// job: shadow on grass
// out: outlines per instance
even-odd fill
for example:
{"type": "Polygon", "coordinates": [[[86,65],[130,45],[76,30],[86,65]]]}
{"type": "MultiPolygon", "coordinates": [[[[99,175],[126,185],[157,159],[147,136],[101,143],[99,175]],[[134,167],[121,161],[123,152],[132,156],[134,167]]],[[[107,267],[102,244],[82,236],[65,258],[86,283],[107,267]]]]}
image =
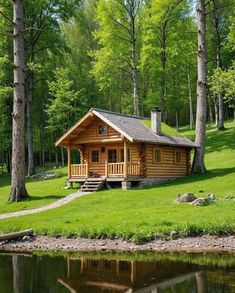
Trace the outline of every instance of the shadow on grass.
{"type": "Polygon", "coordinates": [[[226,149],[230,149],[234,150],[235,148],[235,133],[234,128],[226,128],[225,130],[221,131],[215,131],[209,132],[207,133],[206,142],[206,153],[210,153],[216,151],[222,151],[226,149]]]}
{"type": "Polygon", "coordinates": [[[27,200],[25,200],[26,202],[33,201],[50,200],[48,199],[53,200],[58,200],[65,197],[66,196],[59,195],[61,196],[56,195],[52,195],[38,196],[31,196],[31,194],[27,200]]]}

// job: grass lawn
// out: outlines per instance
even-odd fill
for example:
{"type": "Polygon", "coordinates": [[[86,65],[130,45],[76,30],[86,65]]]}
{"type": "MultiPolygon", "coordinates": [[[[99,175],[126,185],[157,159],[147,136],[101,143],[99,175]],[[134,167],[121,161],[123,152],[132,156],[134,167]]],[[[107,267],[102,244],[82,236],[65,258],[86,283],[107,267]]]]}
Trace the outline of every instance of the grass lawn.
{"type": "MultiPolygon", "coordinates": [[[[64,190],[63,188],[65,185],[65,181],[67,177],[66,173],[68,169],[64,168],[62,169],[58,169],[53,172],[59,177],[52,180],[43,180],[27,179],[27,189],[30,195],[29,200],[16,203],[9,203],[7,202],[10,191],[10,180],[9,176],[5,173],[4,175],[0,175],[0,214],[28,209],[34,208],[46,205],[51,203],[72,192],[69,190],[64,190]]],[[[43,171],[40,168],[39,172],[43,171]]]]}
{"type": "MultiPolygon", "coordinates": [[[[13,231],[32,227],[36,233],[42,233],[57,236],[61,235],[72,236],[76,235],[87,237],[121,237],[139,242],[151,239],[157,236],[169,236],[173,232],[181,236],[196,235],[205,233],[214,234],[235,233],[235,200],[224,200],[224,196],[235,196],[235,122],[226,122],[226,131],[218,132],[214,127],[210,127],[207,132],[206,164],[208,171],[206,175],[190,176],[168,184],[163,184],[147,189],[124,191],[118,189],[99,192],[76,200],[67,205],[57,209],[33,215],[5,220],[1,220],[0,232],[13,231]],[[215,194],[217,201],[211,205],[203,207],[191,206],[187,204],[176,205],[172,203],[177,195],[189,191],[201,196],[211,193],[215,194]]],[[[62,191],[58,184],[53,183],[58,180],[63,184],[64,178],[49,180],[51,193],[47,187],[45,195],[42,187],[45,182],[31,183],[35,194],[43,193],[43,198],[55,194],[61,196],[62,191]]],[[[184,128],[179,131],[192,139],[193,134],[191,130],[184,128]]]]}

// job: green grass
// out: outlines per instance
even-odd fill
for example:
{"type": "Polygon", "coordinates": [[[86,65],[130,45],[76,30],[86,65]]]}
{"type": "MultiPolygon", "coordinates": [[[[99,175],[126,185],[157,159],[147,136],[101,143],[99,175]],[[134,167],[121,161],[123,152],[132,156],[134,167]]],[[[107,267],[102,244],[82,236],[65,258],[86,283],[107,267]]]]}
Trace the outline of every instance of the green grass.
{"type": "MultiPolygon", "coordinates": [[[[168,135],[177,136],[181,136],[184,135],[180,133],[174,128],[173,128],[166,124],[162,122],[161,125],[161,130],[163,134],[168,135]]],[[[150,128],[151,126],[151,121],[146,119],[147,120],[143,120],[144,124],[148,127],[150,128]]]]}
{"type": "MultiPolygon", "coordinates": [[[[94,238],[110,237],[109,238],[121,237],[125,239],[131,239],[139,243],[158,237],[170,237],[172,230],[176,236],[184,236],[205,234],[220,235],[235,234],[235,200],[224,200],[225,196],[235,196],[235,122],[227,122],[225,131],[219,132],[212,126],[207,133],[206,162],[208,173],[203,175],[190,176],[168,184],[164,184],[146,189],[123,191],[118,189],[99,192],[78,199],[63,207],[38,214],[5,220],[1,220],[0,231],[6,232],[29,228],[33,228],[35,232],[56,236],[80,236],[94,238]],[[208,206],[203,207],[191,206],[187,204],[176,205],[172,203],[177,195],[186,192],[193,192],[200,197],[212,192],[217,198],[216,202],[208,206]]],[[[193,137],[193,131],[185,128],[180,132],[189,137],[193,137]]],[[[51,180],[51,188],[53,188],[55,180],[51,180]]],[[[37,188],[41,188],[42,182],[38,182],[37,188]]],[[[36,182],[34,188],[36,193],[36,182]]]]}
{"type": "MultiPolygon", "coordinates": [[[[7,202],[10,191],[10,179],[8,174],[0,175],[0,214],[28,209],[40,207],[51,203],[63,197],[71,192],[71,190],[66,190],[62,188],[66,185],[65,184],[67,168],[61,168],[63,169],[52,170],[53,174],[54,172],[58,178],[49,180],[41,180],[31,179],[27,178],[27,184],[26,184],[28,192],[30,195],[29,199],[18,203],[9,203],[7,202]]],[[[44,169],[39,169],[36,171],[40,172],[51,169],[47,167],[44,169]]]]}

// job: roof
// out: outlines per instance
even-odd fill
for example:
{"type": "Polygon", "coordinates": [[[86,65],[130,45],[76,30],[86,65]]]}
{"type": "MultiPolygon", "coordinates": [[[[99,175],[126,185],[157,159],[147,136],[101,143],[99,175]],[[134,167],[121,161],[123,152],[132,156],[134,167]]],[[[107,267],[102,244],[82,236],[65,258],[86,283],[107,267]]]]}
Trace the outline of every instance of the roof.
{"type": "MultiPolygon", "coordinates": [[[[98,117],[125,137],[132,142],[138,142],[158,144],[177,146],[192,148],[198,147],[195,143],[181,135],[175,131],[176,135],[169,135],[165,133],[161,133],[161,136],[152,131],[146,124],[150,125],[151,124],[145,121],[151,120],[141,117],[132,115],[128,115],[95,108],[91,108],[89,112],[76,124],[68,131],[57,141],[56,145],[63,145],[63,140],[69,135],[76,131],[79,126],[91,113],[98,117]]],[[[162,130],[167,129],[165,126],[162,130]]]]}

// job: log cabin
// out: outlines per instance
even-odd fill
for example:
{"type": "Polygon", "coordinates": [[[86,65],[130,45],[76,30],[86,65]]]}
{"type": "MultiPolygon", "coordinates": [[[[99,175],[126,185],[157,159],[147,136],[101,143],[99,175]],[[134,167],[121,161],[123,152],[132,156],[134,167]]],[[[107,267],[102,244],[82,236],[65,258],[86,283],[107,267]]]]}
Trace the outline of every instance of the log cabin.
{"type": "Polygon", "coordinates": [[[165,124],[161,120],[161,110],[156,108],[151,111],[151,119],[92,108],[86,115],[71,128],[56,142],[56,146],[67,148],[68,158],[68,184],[71,185],[75,182],[83,183],[82,190],[85,191],[97,190],[105,183],[110,183],[119,182],[123,189],[128,189],[140,183],[146,185],[154,183],[158,183],[189,175],[191,170],[190,155],[191,150],[198,146],[190,140],[182,136],[176,131],[165,124]],[[74,157],[74,150],[78,150],[76,155],[74,157]]]}

